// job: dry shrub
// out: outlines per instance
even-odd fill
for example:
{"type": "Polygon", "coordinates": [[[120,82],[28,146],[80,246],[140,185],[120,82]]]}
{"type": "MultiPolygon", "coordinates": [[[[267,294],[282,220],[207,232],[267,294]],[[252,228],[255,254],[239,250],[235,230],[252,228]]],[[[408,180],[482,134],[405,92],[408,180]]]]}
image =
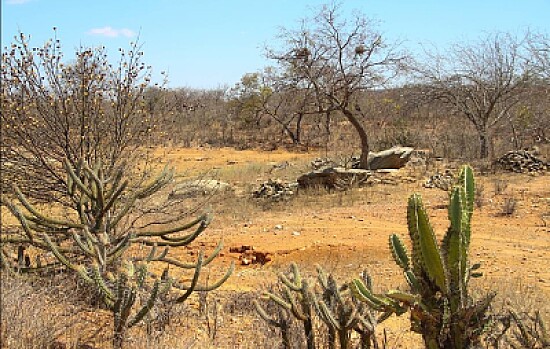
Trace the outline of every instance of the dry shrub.
{"type": "Polygon", "coordinates": [[[548,303],[546,293],[536,285],[527,282],[520,278],[507,278],[505,279],[499,279],[487,280],[481,288],[490,289],[494,288],[494,285],[500,285],[497,295],[492,305],[493,317],[493,321],[486,335],[486,344],[487,348],[517,348],[517,339],[514,333],[518,331],[517,326],[510,318],[510,310],[524,318],[535,315],[538,311],[545,322],[550,321],[550,306],[548,303]]]}
{"type": "Polygon", "coordinates": [[[501,212],[499,213],[503,216],[510,216],[516,213],[518,201],[513,197],[506,197],[503,202],[501,208],[501,212]]]}
{"type": "Polygon", "coordinates": [[[19,276],[11,276],[3,273],[1,280],[1,326],[2,332],[0,336],[2,347],[13,349],[42,348],[49,348],[53,343],[66,336],[75,337],[75,323],[73,318],[79,311],[79,306],[67,306],[69,298],[74,296],[60,291],[52,285],[35,285],[19,276]]]}

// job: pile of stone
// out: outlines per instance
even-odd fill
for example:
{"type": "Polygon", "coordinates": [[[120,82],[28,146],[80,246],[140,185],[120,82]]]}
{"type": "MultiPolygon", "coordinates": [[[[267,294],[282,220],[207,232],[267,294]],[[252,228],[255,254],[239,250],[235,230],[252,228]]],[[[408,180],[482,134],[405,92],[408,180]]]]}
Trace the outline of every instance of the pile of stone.
{"type": "Polygon", "coordinates": [[[504,170],[518,173],[537,172],[541,172],[546,171],[550,168],[550,164],[546,163],[542,160],[536,157],[535,153],[530,151],[524,150],[518,150],[514,151],[511,151],[505,154],[497,160],[496,159],[495,165],[499,168],[504,170]]]}
{"type": "Polygon", "coordinates": [[[318,170],[339,166],[336,162],[329,158],[317,158],[311,161],[311,168],[314,170],[318,170]]]}
{"type": "Polygon", "coordinates": [[[282,181],[278,180],[273,180],[269,179],[268,181],[261,183],[258,189],[253,191],[252,196],[255,198],[268,199],[274,201],[280,201],[288,199],[294,195],[298,186],[298,183],[286,183],[282,181]]]}
{"type": "Polygon", "coordinates": [[[438,188],[442,190],[447,191],[452,187],[454,182],[454,178],[452,172],[447,169],[443,174],[437,173],[429,177],[423,186],[427,188],[438,188]]]}

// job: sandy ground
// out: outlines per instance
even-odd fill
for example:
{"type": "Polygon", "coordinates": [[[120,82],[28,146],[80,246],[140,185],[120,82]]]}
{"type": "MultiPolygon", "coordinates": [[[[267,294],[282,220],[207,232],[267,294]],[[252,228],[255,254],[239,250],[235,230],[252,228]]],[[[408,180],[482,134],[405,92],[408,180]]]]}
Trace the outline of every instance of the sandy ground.
{"type": "MultiPolygon", "coordinates": [[[[214,208],[215,219],[200,241],[211,246],[222,236],[225,244],[223,256],[216,264],[223,264],[227,260],[234,260],[239,266],[225,288],[245,290],[275,279],[273,272],[295,261],[306,268],[317,263],[330,270],[346,275],[355,275],[366,267],[373,274],[380,274],[384,280],[393,279],[392,275],[400,273],[389,256],[388,237],[392,232],[406,237],[406,199],[412,192],[421,193],[437,233],[442,236],[448,225],[446,207],[447,195],[443,190],[423,188],[422,174],[416,174],[418,182],[395,185],[378,185],[367,188],[358,188],[346,193],[313,193],[299,194],[295,199],[268,209],[253,207],[248,193],[242,189],[239,196],[228,199],[228,204],[214,208]],[[229,248],[250,244],[258,251],[270,253],[272,262],[262,265],[241,266],[237,254],[229,253],[229,248]]],[[[477,181],[483,188],[483,206],[474,213],[471,256],[473,261],[482,263],[482,269],[487,279],[521,278],[527,283],[537,285],[550,294],[550,189],[550,175],[533,176],[526,174],[493,174],[486,176],[477,176],[477,181]],[[507,198],[513,198],[517,204],[516,212],[509,216],[502,216],[502,206],[507,198]],[[495,194],[496,180],[506,183],[503,193],[495,194]]],[[[181,172],[192,173],[215,169],[219,171],[219,178],[229,177],[236,186],[278,176],[285,177],[285,173],[262,172],[261,164],[289,161],[299,173],[299,164],[305,164],[319,154],[299,154],[283,152],[238,151],[231,149],[162,149],[157,151],[181,172]],[[239,168],[243,177],[252,175],[253,178],[238,178],[239,168]],[[258,166],[247,173],[244,167],[258,166]],[[233,174],[228,175],[229,166],[233,174]]]]}

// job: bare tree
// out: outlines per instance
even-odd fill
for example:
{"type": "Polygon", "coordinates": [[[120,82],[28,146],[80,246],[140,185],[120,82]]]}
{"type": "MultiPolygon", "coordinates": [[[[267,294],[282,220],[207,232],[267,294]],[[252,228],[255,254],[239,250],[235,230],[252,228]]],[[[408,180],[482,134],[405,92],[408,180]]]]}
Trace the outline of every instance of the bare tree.
{"type": "Polygon", "coordinates": [[[63,170],[62,159],[67,159],[73,167],[83,160],[89,163],[100,163],[107,175],[124,162],[131,164],[139,153],[132,151],[146,143],[154,124],[154,115],[148,111],[153,107],[145,102],[144,94],[150,84],[150,68],[141,61],[142,53],[137,43],[132,44],[129,50],[120,49],[120,60],[112,64],[108,61],[105,47],[77,49],[74,60],[67,62],[60,43],[55,37],[40,47],[32,47],[24,34],[20,33],[9,47],[5,47],[2,54],[0,98],[3,141],[1,147],[2,182],[4,191],[16,180],[22,191],[31,198],[46,201],[61,201],[64,197],[67,180],[63,170]]]}
{"type": "Polygon", "coordinates": [[[491,132],[498,124],[513,117],[512,109],[522,98],[527,89],[530,78],[530,73],[524,57],[525,49],[525,43],[523,39],[518,39],[508,34],[491,34],[476,43],[456,44],[448,52],[442,53],[428,52],[425,61],[417,66],[417,70],[424,84],[423,97],[432,100],[438,100],[444,103],[454,115],[465,118],[472,123],[478,135],[479,143],[479,154],[481,158],[488,158],[490,154],[491,132]]]}
{"type": "Polygon", "coordinates": [[[315,102],[313,88],[297,88],[287,73],[272,67],[267,67],[260,73],[246,74],[236,86],[230,91],[231,99],[230,103],[235,111],[241,118],[259,125],[263,119],[272,120],[279,126],[282,136],[288,138],[293,145],[302,145],[304,120],[306,115],[318,114],[318,108],[315,102]]]}
{"type": "Polygon", "coordinates": [[[268,57],[273,58],[292,79],[296,89],[310,89],[314,91],[316,105],[319,113],[330,116],[332,112],[340,112],[353,126],[361,142],[360,167],[367,168],[367,158],[369,151],[369,139],[362,121],[362,116],[356,102],[360,91],[379,88],[395,76],[404,60],[404,55],[397,51],[398,46],[384,42],[381,34],[376,30],[375,23],[358,12],[351,20],[342,19],[337,5],[323,6],[319,13],[312,18],[305,19],[300,29],[296,30],[283,29],[280,36],[283,41],[283,47],[280,51],[273,49],[268,49],[268,57]]]}
{"type": "Polygon", "coordinates": [[[529,47],[535,69],[535,71],[539,73],[541,78],[545,79],[550,80],[550,36],[547,34],[534,34],[529,37],[529,47]]]}

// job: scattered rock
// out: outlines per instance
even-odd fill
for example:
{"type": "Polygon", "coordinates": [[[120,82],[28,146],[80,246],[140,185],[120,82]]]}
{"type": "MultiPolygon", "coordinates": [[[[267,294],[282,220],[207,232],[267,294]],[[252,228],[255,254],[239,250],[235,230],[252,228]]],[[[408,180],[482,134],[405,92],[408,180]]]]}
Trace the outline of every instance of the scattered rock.
{"type": "Polygon", "coordinates": [[[317,171],[323,169],[335,167],[339,166],[338,164],[329,158],[317,158],[312,161],[311,162],[311,166],[314,171],[317,171]]]}
{"type": "Polygon", "coordinates": [[[315,187],[324,187],[328,189],[340,189],[338,190],[346,189],[354,185],[359,185],[367,180],[373,173],[372,171],[359,169],[346,169],[342,167],[336,167],[332,168],[328,168],[320,171],[314,171],[303,175],[298,178],[297,181],[300,188],[315,187]]]}
{"type": "Polygon", "coordinates": [[[274,201],[279,201],[288,199],[294,195],[298,186],[298,183],[286,183],[279,180],[273,180],[269,179],[269,180],[260,184],[259,188],[253,191],[252,196],[256,198],[268,199],[274,201]]]}
{"type": "Polygon", "coordinates": [[[180,183],[176,185],[169,195],[169,198],[182,199],[189,198],[193,198],[206,195],[211,195],[216,193],[232,191],[232,187],[227,183],[216,180],[203,179],[201,180],[193,180],[180,183]]]}
{"type": "Polygon", "coordinates": [[[427,188],[438,188],[442,190],[447,191],[450,189],[454,182],[454,178],[452,172],[449,170],[445,170],[444,174],[437,173],[429,177],[423,186],[427,188]]]}

